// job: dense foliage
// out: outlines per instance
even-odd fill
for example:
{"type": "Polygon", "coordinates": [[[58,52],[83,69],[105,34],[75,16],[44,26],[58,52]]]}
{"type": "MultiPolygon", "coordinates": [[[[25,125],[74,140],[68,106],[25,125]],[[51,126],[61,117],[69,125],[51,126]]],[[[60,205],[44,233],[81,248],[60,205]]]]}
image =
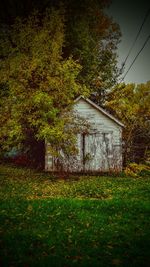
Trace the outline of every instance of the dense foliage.
{"type": "Polygon", "coordinates": [[[42,152],[42,147],[41,142],[47,139],[53,145],[67,142],[73,131],[69,127],[65,132],[65,125],[73,118],[68,115],[68,113],[74,100],[80,93],[84,95],[88,92],[86,87],[82,83],[77,81],[78,72],[80,72],[81,66],[70,57],[67,59],[62,59],[62,49],[64,42],[64,28],[63,15],[60,16],[60,11],[48,11],[41,20],[39,14],[35,13],[26,19],[17,19],[14,25],[9,29],[4,31],[2,40],[0,44],[1,48],[1,66],[0,75],[2,87],[1,94],[1,106],[0,119],[2,127],[0,135],[2,147],[9,149],[10,146],[20,145],[27,148],[35,147],[37,150],[34,156],[38,154],[38,150],[42,152]]]}
{"type": "Polygon", "coordinates": [[[125,162],[130,161],[135,161],[137,162],[146,160],[149,155],[150,145],[150,104],[149,106],[150,100],[150,82],[146,82],[148,83],[135,85],[136,84],[126,84],[128,85],[122,84],[115,87],[110,93],[108,101],[105,105],[126,125],[123,132],[124,136],[124,154],[125,162]]]}
{"type": "Polygon", "coordinates": [[[83,67],[80,75],[80,79],[93,88],[94,92],[97,92],[97,98],[94,100],[99,103],[102,103],[106,93],[106,90],[112,86],[117,78],[118,72],[116,65],[116,61],[117,57],[116,52],[117,45],[120,39],[120,35],[119,26],[103,11],[110,6],[111,0],[54,0],[45,0],[41,1],[34,0],[30,1],[24,0],[21,1],[17,0],[12,1],[8,0],[0,4],[1,21],[8,25],[12,24],[17,16],[25,18],[35,10],[35,9],[39,11],[41,16],[44,16],[46,8],[50,8],[54,7],[58,10],[62,5],[65,11],[64,15],[65,21],[65,45],[63,48],[63,57],[65,58],[72,55],[74,59],[78,61],[83,67]]]}
{"type": "Polygon", "coordinates": [[[48,140],[52,146],[52,150],[56,152],[62,147],[71,153],[75,152],[74,144],[75,140],[74,134],[78,127],[64,127],[74,120],[70,113],[73,101],[79,94],[86,95],[93,92],[96,93],[96,102],[103,102],[106,94],[106,90],[113,84],[116,77],[116,47],[120,37],[120,33],[117,25],[103,11],[107,5],[107,1],[67,1],[63,0],[60,5],[60,1],[43,1],[43,3],[34,1],[30,3],[27,1],[20,3],[16,1],[12,3],[12,7],[9,18],[7,16],[7,2],[2,4],[5,8],[0,30],[0,59],[1,63],[0,74],[1,100],[0,117],[0,121],[2,128],[0,135],[0,144],[2,149],[9,150],[10,147],[19,146],[29,152],[31,163],[34,159],[34,164],[39,166],[39,162],[44,162],[44,139],[48,140]]]}

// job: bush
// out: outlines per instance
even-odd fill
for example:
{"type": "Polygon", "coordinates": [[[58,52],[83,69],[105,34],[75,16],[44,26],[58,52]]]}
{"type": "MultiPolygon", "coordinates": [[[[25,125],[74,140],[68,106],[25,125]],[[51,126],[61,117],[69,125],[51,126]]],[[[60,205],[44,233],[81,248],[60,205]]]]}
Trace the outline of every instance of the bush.
{"type": "Polygon", "coordinates": [[[140,176],[150,176],[150,168],[149,166],[144,164],[130,163],[125,169],[125,171],[124,171],[127,176],[137,177],[140,176]]]}

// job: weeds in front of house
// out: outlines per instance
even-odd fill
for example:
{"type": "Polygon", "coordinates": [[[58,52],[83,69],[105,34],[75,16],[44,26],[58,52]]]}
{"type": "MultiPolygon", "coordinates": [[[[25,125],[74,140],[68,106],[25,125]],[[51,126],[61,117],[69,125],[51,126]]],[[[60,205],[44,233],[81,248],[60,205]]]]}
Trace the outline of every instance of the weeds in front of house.
{"type": "Polygon", "coordinates": [[[130,163],[125,169],[124,171],[125,175],[133,177],[150,177],[150,166],[148,164],[144,164],[130,163]]]}

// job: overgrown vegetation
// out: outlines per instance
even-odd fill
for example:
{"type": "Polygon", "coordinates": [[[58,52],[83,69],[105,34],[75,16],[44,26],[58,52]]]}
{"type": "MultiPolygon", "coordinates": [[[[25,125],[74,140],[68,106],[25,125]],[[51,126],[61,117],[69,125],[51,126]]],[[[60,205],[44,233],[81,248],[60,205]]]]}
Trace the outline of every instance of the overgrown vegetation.
{"type": "Polygon", "coordinates": [[[124,148],[124,163],[127,164],[131,162],[141,163],[148,160],[150,151],[150,104],[149,106],[150,100],[150,81],[144,84],[126,84],[128,85],[123,84],[117,85],[110,93],[106,105],[111,111],[116,116],[124,123],[125,127],[123,132],[124,148]]]}
{"type": "Polygon", "coordinates": [[[142,164],[130,163],[125,169],[124,171],[126,175],[135,177],[142,176],[149,176],[150,174],[150,166],[148,165],[142,164]]]}
{"type": "Polygon", "coordinates": [[[125,266],[130,266],[135,267],[144,266],[148,266],[149,258],[150,236],[149,220],[150,210],[150,176],[133,178],[129,177],[91,177],[87,176],[78,177],[74,176],[68,180],[58,179],[50,174],[42,173],[31,170],[0,165],[0,176],[1,188],[0,197],[1,213],[0,217],[1,221],[0,225],[1,231],[1,266],[125,266]]]}
{"type": "Polygon", "coordinates": [[[110,18],[104,13],[104,8],[108,5],[109,1],[103,0],[93,1],[89,0],[85,1],[70,0],[56,1],[48,0],[30,2],[24,1],[21,2],[17,0],[13,1],[6,0],[4,6],[4,12],[0,26],[0,60],[1,64],[0,73],[0,123],[2,127],[0,134],[0,145],[1,149],[9,151],[12,147],[17,147],[27,154],[30,159],[31,164],[35,167],[44,167],[44,143],[46,139],[51,145],[51,152],[57,153],[62,149],[69,150],[70,154],[76,153],[73,145],[75,142],[75,129],[65,126],[72,122],[73,124],[73,115],[70,119],[70,112],[75,98],[80,95],[87,95],[91,92],[97,92],[97,102],[103,101],[105,97],[106,91],[114,82],[117,76],[116,57],[117,59],[116,51],[120,36],[119,26],[110,18]],[[7,8],[7,1],[12,8],[8,21],[7,8]]]}

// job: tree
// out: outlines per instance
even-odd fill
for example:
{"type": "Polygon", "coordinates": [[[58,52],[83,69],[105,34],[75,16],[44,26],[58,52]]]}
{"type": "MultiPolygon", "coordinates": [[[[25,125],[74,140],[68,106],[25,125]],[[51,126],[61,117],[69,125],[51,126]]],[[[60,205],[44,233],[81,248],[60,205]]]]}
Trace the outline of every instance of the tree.
{"type": "Polygon", "coordinates": [[[117,46],[120,40],[121,35],[119,25],[112,20],[103,10],[110,5],[110,1],[102,0],[82,0],[84,1],[76,0],[67,0],[62,2],[64,2],[66,10],[66,45],[63,51],[63,56],[67,55],[72,54],[74,59],[78,60],[83,67],[80,73],[80,80],[91,88],[91,96],[92,100],[98,104],[102,105],[110,88],[115,84],[119,74],[119,70],[117,68],[117,56],[116,52],[117,46]]]}
{"type": "Polygon", "coordinates": [[[42,0],[44,1],[36,0],[14,0],[13,2],[9,0],[6,0],[1,3],[1,19],[4,24],[12,24],[16,16],[23,17],[27,17],[35,9],[39,10],[41,16],[45,14],[45,9],[53,7],[57,9],[62,5],[63,5],[65,12],[64,11],[65,35],[65,46],[63,46],[63,53],[62,55],[64,59],[72,55],[73,59],[78,61],[82,67],[79,77],[82,82],[91,87],[91,93],[94,93],[91,99],[99,104],[103,104],[107,94],[110,89],[114,85],[119,74],[117,67],[117,58],[116,49],[119,42],[121,34],[120,33],[119,26],[106,14],[104,10],[109,7],[111,0],[42,0]]]}
{"type": "MultiPolygon", "coordinates": [[[[76,140],[73,136],[73,130],[71,127],[66,131],[65,125],[72,121],[72,116],[66,116],[71,109],[75,97],[80,94],[87,94],[87,91],[97,95],[92,99],[99,104],[104,101],[108,88],[113,85],[117,75],[116,60],[116,47],[119,41],[120,36],[120,32],[117,24],[104,13],[104,8],[108,5],[110,1],[104,0],[86,0],[82,1],[76,0],[57,0],[29,1],[7,0],[3,4],[5,11],[1,21],[1,29],[0,54],[1,64],[0,75],[2,95],[2,106],[0,119],[3,126],[0,136],[2,141],[3,147],[7,148],[13,145],[20,145],[35,150],[33,158],[38,155],[37,151],[45,149],[43,143],[45,139],[49,140],[55,147],[55,152],[57,144],[62,144],[63,148],[75,143],[67,140],[71,139],[76,140]],[[12,8],[8,13],[7,3],[11,4],[12,8]],[[46,11],[47,7],[54,11],[46,11]]],[[[41,161],[40,157],[35,162],[41,161]]]]}
{"type": "Polygon", "coordinates": [[[124,143],[125,141],[124,150],[124,159],[126,164],[128,160],[129,161],[134,161],[138,162],[144,160],[146,156],[146,152],[150,149],[150,106],[149,107],[150,99],[150,81],[144,84],[134,85],[136,84],[121,84],[115,87],[111,93],[110,93],[108,102],[106,104],[107,108],[108,108],[125,124],[124,133],[124,143]]]}
{"type": "Polygon", "coordinates": [[[0,78],[1,82],[1,105],[0,120],[2,127],[0,135],[1,145],[4,149],[8,149],[12,146],[18,146],[29,150],[32,161],[36,165],[43,161],[44,149],[44,140],[46,139],[52,144],[52,152],[65,143],[71,146],[71,140],[74,140],[74,132],[72,128],[66,129],[65,125],[73,118],[67,115],[71,110],[74,98],[80,94],[87,94],[88,90],[82,83],[76,80],[82,67],[70,57],[63,59],[62,54],[62,50],[64,43],[64,21],[63,10],[56,10],[48,10],[42,18],[38,12],[34,13],[26,19],[22,19],[18,18],[12,26],[4,29],[0,31],[2,36],[0,44],[1,52],[0,56],[1,60],[0,78]]]}

